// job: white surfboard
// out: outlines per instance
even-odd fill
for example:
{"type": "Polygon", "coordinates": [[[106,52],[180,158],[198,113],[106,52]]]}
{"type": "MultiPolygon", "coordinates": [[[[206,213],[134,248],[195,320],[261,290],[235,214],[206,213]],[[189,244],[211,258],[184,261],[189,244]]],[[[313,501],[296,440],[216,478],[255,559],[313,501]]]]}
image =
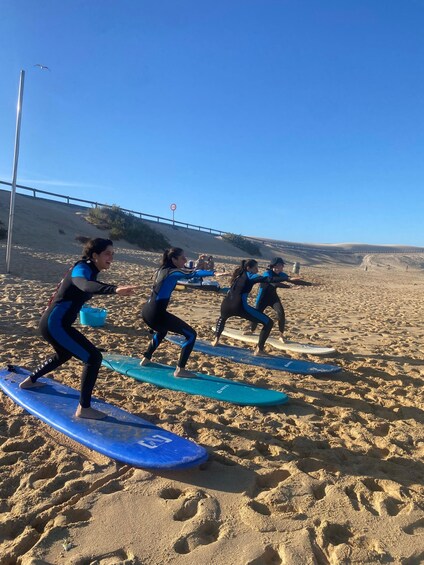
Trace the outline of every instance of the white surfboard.
{"type": "MultiPolygon", "coordinates": [[[[305,344],[289,341],[283,342],[276,338],[269,337],[265,343],[279,350],[288,352],[312,355],[331,355],[335,353],[335,348],[318,346],[311,344],[305,344]]],[[[248,343],[256,345],[259,337],[259,333],[256,333],[244,336],[243,331],[231,328],[225,328],[222,335],[248,343]]],[[[213,331],[216,331],[213,326],[213,331]]]]}

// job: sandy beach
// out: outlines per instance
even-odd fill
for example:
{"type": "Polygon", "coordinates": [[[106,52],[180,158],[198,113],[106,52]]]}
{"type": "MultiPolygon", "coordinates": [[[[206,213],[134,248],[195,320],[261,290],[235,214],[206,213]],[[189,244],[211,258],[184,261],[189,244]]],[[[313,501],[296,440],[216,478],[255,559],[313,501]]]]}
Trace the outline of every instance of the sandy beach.
{"type": "MultiPolygon", "coordinates": [[[[161,473],[135,468],[109,459],[66,438],[23,410],[4,394],[0,393],[0,563],[5,565],[88,564],[164,565],[168,564],[247,565],[364,564],[387,563],[417,565],[424,562],[424,435],[423,431],[424,333],[424,256],[372,255],[350,260],[328,255],[300,256],[291,251],[287,261],[301,260],[301,276],[315,286],[279,290],[287,315],[287,338],[336,348],[337,353],[330,358],[303,358],[340,365],[343,372],[316,377],[278,372],[193,353],[187,368],[285,392],[290,397],[289,404],[265,409],[238,406],[154,387],[101,368],[94,395],[203,446],[209,453],[209,461],[199,469],[161,473]]],[[[5,240],[0,245],[0,354],[2,367],[10,363],[33,368],[52,351],[37,333],[39,315],[64,272],[81,254],[76,235],[107,236],[86,223],[80,210],[23,197],[17,199],[12,274],[5,274],[5,240]]],[[[116,257],[110,271],[98,277],[105,282],[141,285],[136,297],[95,297],[90,304],[108,308],[106,326],[81,329],[99,347],[121,354],[141,356],[150,336],[138,313],[149,295],[153,273],[161,255],[116,241],[116,257]]],[[[218,317],[222,294],[193,291],[175,291],[169,309],[195,326],[200,338],[211,340],[211,326],[218,317]]],[[[244,256],[241,251],[210,235],[164,226],[168,238],[185,249],[193,260],[201,251],[215,255],[217,267],[231,271],[244,256]]],[[[73,359],[53,375],[58,380],[78,390],[81,364],[73,359]]],[[[164,342],[154,360],[175,365],[179,348],[164,342]]],[[[263,268],[278,249],[268,247],[259,263],[263,268]]],[[[231,320],[230,325],[239,327],[239,320],[231,320]]],[[[223,343],[242,345],[224,338],[223,343]]]]}

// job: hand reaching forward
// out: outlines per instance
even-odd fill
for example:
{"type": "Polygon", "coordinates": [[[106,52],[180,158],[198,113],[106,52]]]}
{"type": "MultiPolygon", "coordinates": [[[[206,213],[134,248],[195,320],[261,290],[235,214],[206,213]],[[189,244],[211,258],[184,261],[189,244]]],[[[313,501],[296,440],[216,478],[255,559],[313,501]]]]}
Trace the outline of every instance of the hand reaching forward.
{"type": "Polygon", "coordinates": [[[139,288],[139,286],[131,285],[127,286],[118,286],[116,289],[116,294],[120,295],[121,296],[126,296],[133,295],[139,288]]]}

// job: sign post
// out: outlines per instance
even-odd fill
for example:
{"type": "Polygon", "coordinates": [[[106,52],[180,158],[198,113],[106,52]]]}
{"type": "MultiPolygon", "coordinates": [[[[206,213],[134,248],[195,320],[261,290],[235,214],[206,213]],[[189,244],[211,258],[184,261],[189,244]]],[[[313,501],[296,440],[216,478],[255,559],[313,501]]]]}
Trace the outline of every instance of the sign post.
{"type": "Polygon", "coordinates": [[[173,226],[175,225],[174,214],[177,207],[175,203],[172,203],[170,206],[170,208],[172,212],[172,220],[173,226]]]}

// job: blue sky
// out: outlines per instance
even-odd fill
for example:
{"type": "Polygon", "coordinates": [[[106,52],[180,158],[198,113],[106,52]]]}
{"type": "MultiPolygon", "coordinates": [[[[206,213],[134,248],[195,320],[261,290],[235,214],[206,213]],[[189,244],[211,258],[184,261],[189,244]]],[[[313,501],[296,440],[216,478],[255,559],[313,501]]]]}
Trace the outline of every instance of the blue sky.
{"type": "Polygon", "coordinates": [[[174,219],[232,232],[301,242],[330,243],[354,242],[424,246],[423,214],[424,206],[424,0],[0,0],[0,180],[11,181],[19,71],[26,70],[18,183],[171,218],[170,203],[178,204],[174,219]],[[47,65],[52,71],[41,71],[36,64],[47,65]]]}

